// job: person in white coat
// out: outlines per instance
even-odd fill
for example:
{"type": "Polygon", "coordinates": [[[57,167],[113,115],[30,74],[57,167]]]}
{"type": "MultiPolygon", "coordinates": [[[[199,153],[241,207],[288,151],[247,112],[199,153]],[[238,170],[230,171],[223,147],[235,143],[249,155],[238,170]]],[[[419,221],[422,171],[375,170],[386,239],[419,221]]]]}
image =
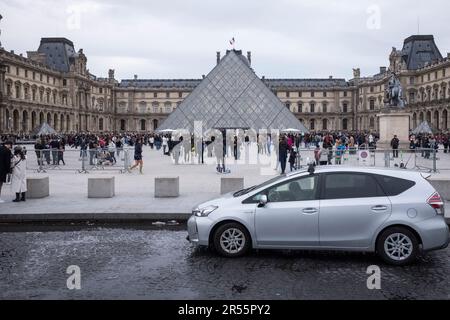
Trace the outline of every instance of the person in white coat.
{"type": "Polygon", "coordinates": [[[25,195],[27,191],[26,174],[26,157],[23,150],[20,146],[16,146],[14,150],[11,166],[12,170],[12,190],[16,195],[16,199],[12,201],[14,202],[26,201],[25,195]]]}

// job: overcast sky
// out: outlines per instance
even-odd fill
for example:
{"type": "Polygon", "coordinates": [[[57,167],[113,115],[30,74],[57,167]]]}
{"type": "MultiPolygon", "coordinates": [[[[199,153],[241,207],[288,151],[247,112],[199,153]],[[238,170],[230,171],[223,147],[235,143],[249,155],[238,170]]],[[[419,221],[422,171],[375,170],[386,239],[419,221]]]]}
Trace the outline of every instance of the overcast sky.
{"type": "Polygon", "coordinates": [[[88,67],[93,74],[105,78],[108,68],[114,68],[118,79],[132,78],[135,73],[141,78],[200,78],[202,74],[207,74],[215,64],[216,51],[224,51],[230,48],[229,40],[234,36],[236,49],[252,52],[252,65],[258,75],[270,78],[325,78],[331,76],[348,79],[352,77],[352,68],[360,67],[363,76],[376,74],[381,66],[388,65],[388,56],[393,46],[401,49],[404,38],[417,33],[420,20],[420,34],[433,34],[442,55],[446,56],[450,49],[450,27],[449,22],[450,2],[445,0],[272,0],[87,0],[0,0],[0,13],[3,17],[0,26],[2,32],[0,39],[4,48],[19,53],[38,49],[40,37],[66,37],[74,42],[76,50],[83,48],[88,60],[88,67]]]}

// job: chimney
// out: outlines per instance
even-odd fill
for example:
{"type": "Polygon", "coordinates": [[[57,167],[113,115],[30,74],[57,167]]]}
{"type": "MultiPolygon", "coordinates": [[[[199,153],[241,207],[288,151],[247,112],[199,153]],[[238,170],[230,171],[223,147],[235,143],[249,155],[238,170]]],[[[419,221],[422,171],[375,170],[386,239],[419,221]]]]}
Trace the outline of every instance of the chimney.
{"type": "Polygon", "coordinates": [[[331,75],[330,74],[329,79],[333,79],[333,76],[331,75]]]}
{"type": "Polygon", "coordinates": [[[263,75],[262,77],[262,81],[264,81],[265,80],[265,76],[263,75]]]}
{"type": "Polygon", "coordinates": [[[109,69],[108,75],[109,73],[109,79],[112,80],[114,79],[115,75],[115,70],[113,69],[109,69]]]}
{"type": "Polygon", "coordinates": [[[380,68],[380,73],[382,74],[386,73],[387,68],[383,66],[381,67],[380,68]]]}
{"type": "Polygon", "coordinates": [[[10,53],[13,54],[14,54],[14,50],[11,50],[10,53]]]}
{"type": "Polygon", "coordinates": [[[221,54],[219,50],[218,52],[216,52],[217,65],[218,64],[219,64],[221,58],[221,54]]]}
{"type": "Polygon", "coordinates": [[[251,51],[248,51],[247,54],[247,59],[249,63],[250,66],[251,64],[251,51]]]}
{"type": "Polygon", "coordinates": [[[202,75],[202,79],[205,79],[205,75],[202,75]]]}
{"type": "Polygon", "coordinates": [[[138,79],[138,75],[134,75],[134,80],[137,80],[138,79]]]}

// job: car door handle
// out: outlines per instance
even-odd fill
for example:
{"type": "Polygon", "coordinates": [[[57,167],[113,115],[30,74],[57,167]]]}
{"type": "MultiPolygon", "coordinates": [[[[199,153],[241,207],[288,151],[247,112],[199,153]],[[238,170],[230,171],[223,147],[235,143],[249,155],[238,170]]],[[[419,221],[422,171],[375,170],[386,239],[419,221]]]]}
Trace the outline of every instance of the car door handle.
{"type": "Polygon", "coordinates": [[[378,205],[374,206],[370,209],[373,211],[385,211],[389,208],[387,206],[381,205],[378,205]]]}
{"type": "Polygon", "coordinates": [[[319,211],[315,208],[306,208],[302,210],[302,214],[312,215],[317,213],[319,211]]]}

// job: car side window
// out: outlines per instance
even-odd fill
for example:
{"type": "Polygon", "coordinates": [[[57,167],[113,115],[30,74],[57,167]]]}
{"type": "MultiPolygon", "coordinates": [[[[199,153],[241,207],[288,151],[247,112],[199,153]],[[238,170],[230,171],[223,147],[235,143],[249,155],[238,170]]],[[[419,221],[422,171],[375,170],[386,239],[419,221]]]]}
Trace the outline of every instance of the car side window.
{"type": "Polygon", "coordinates": [[[265,190],[263,194],[266,194],[268,198],[268,202],[277,202],[300,201],[312,200],[316,199],[317,184],[318,180],[317,176],[309,176],[296,179],[290,180],[277,185],[271,187],[265,190]]]}
{"type": "Polygon", "coordinates": [[[386,196],[376,180],[372,175],[360,173],[340,172],[338,173],[327,173],[324,178],[322,199],[337,199],[358,198],[375,197],[386,196]]]}
{"type": "Polygon", "coordinates": [[[395,196],[400,194],[404,192],[412,187],[416,184],[414,181],[393,177],[381,175],[377,175],[375,176],[382,188],[388,196],[395,196]]]}

